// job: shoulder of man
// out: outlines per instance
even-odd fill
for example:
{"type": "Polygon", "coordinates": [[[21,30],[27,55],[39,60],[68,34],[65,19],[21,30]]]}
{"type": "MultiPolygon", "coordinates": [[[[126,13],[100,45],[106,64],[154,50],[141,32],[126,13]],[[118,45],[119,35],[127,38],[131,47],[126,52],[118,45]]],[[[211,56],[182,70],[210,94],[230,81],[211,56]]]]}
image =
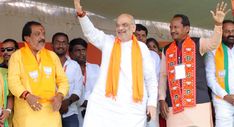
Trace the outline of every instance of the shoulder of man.
{"type": "Polygon", "coordinates": [[[200,40],[200,38],[198,37],[191,37],[192,40],[196,43],[198,43],[200,40]]]}
{"type": "Polygon", "coordinates": [[[101,67],[97,64],[95,64],[87,62],[86,65],[88,67],[95,68],[99,68],[101,67]]]}
{"type": "Polygon", "coordinates": [[[166,45],[163,49],[163,53],[166,54],[166,51],[172,43],[171,41],[170,43],[166,45]]]}

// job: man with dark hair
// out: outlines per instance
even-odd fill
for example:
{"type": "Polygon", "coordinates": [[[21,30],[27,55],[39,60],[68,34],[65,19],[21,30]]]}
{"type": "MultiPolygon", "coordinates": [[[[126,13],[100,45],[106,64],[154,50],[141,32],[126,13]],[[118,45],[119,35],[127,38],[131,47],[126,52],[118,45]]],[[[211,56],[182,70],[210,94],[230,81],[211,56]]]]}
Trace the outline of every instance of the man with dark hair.
{"type": "MultiPolygon", "coordinates": [[[[134,34],[135,34],[138,40],[146,44],[147,43],[147,39],[148,31],[146,27],[141,24],[136,24],[136,30],[134,34]]],[[[155,52],[149,48],[151,54],[152,60],[153,58],[153,62],[154,64],[156,69],[157,79],[159,80],[160,64],[160,56],[155,52]]]]}
{"type": "MultiPolygon", "coordinates": [[[[81,109],[82,116],[84,117],[88,101],[88,99],[93,90],[95,84],[97,80],[97,78],[99,74],[99,65],[95,64],[92,64],[87,61],[87,52],[88,44],[84,39],[80,38],[76,38],[72,40],[71,39],[69,46],[69,51],[70,57],[74,60],[78,62],[81,67],[82,72],[83,76],[83,95],[80,102],[81,102],[81,107],[85,109],[81,109]]],[[[82,118],[80,118],[81,123],[82,122],[82,118]]]]}
{"type": "Polygon", "coordinates": [[[211,88],[213,97],[213,103],[215,111],[215,117],[216,127],[233,127],[234,125],[234,78],[232,77],[234,74],[234,47],[233,49],[234,41],[234,21],[230,20],[225,20],[224,19],[222,28],[223,30],[222,37],[222,41],[218,48],[215,51],[207,53],[206,60],[206,69],[208,85],[211,88]]]}
{"type": "Polygon", "coordinates": [[[50,126],[57,127],[61,127],[61,117],[59,111],[64,96],[66,96],[69,88],[68,81],[65,74],[58,57],[55,53],[51,51],[44,48],[45,44],[45,29],[39,22],[31,21],[26,23],[23,29],[22,34],[22,38],[24,42],[25,46],[13,53],[9,62],[9,73],[8,78],[9,84],[9,88],[11,92],[15,97],[14,102],[14,110],[13,123],[14,127],[46,127],[50,126]]]}
{"type": "Polygon", "coordinates": [[[3,58],[3,63],[0,64],[0,71],[1,73],[0,84],[4,86],[0,86],[2,89],[3,87],[2,93],[0,99],[3,105],[3,107],[1,107],[3,110],[2,114],[0,116],[0,125],[4,125],[4,127],[8,127],[8,126],[12,125],[12,119],[8,119],[10,115],[13,108],[13,101],[14,97],[10,93],[8,89],[8,81],[7,83],[8,75],[8,62],[12,54],[13,53],[19,48],[17,42],[15,40],[11,39],[7,39],[3,41],[2,44],[1,50],[3,58]]]}
{"type": "Polygon", "coordinates": [[[167,127],[185,127],[192,126],[205,127],[209,127],[213,126],[210,98],[209,98],[207,85],[206,78],[204,59],[203,55],[207,52],[216,49],[219,45],[221,41],[222,23],[225,16],[228,11],[224,11],[227,5],[223,2],[217,5],[215,12],[211,11],[213,18],[215,22],[214,34],[209,38],[191,38],[188,34],[190,30],[190,25],[188,17],[184,15],[175,15],[172,19],[170,23],[170,29],[171,35],[174,41],[164,48],[164,52],[162,54],[162,58],[160,76],[159,95],[161,115],[167,120],[167,127]]]}
{"type": "MultiPolygon", "coordinates": [[[[140,24],[136,24],[136,29],[135,34],[138,40],[146,44],[148,32],[147,28],[144,25],[140,24]]],[[[152,56],[152,61],[154,65],[156,70],[155,70],[158,81],[159,81],[160,65],[160,59],[159,55],[155,52],[149,49],[150,50],[151,58],[152,56]]],[[[156,120],[153,121],[151,120],[147,123],[148,127],[157,127],[159,126],[159,122],[158,113],[156,113],[156,120]]]]}
{"type": "Polygon", "coordinates": [[[18,45],[18,44],[15,40],[11,39],[7,39],[3,41],[2,44],[1,50],[3,58],[3,61],[0,65],[1,68],[8,68],[8,62],[12,54],[13,53],[19,48],[18,45]]]}
{"type": "Polygon", "coordinates": [[[135,34],[138,40],[144,42],[145,44],[148,35],[148,31],[146,27],[141,24],[136,24],[136,29],[135,34]]]}
{"type": "Polygon", "coordinates": [[[78,63],[70,58],[67,54],[68,49],[69,45],[69,39],[67,35],[67,34],[59,32],[60,33],[55,33],[52,38],[52,46],[54,51],[58,56],[65,72],[69,81],[69,85],[70,87],[68,95],[66,96],[62,102],[61,109],[60,107],[60,112],[62,116],[62,123],[63,127],[79,127],[77,103],[81,96],[82,90],[82,85],[83,87],[82,80],[82,75],[80,67],[78,63]]]}

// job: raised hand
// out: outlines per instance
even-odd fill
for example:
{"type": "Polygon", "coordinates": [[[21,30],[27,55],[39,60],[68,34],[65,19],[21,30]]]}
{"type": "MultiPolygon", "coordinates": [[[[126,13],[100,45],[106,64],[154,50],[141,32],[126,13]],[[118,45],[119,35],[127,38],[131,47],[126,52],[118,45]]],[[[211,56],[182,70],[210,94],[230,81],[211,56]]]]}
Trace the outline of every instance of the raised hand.
{"type": "Polygon", "coordinates": [[[82,7],[80,4],[80,0],[74,0],[74,5],[77,12],[78,13],[82,13],[83,12],[82,7]]]}
{"type": "Polygon", "coordinates": [[[230,9],[226,10],[227,4],[227,3],[222,2],[221,4],[219,3],[217,4],[215,12],[211,11],[210,11],[212,15],[216,25],[222,25],[222,23],[226,14],[230,11],[230,9]]]}

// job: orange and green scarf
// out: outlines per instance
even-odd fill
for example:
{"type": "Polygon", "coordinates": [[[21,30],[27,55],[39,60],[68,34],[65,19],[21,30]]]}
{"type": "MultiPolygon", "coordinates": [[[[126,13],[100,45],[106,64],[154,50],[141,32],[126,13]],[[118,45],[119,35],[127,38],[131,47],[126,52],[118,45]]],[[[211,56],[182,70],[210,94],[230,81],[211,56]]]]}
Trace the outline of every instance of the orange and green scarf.
{"type": "MultiPolygon", "coordinates": [[[[141,102],[143,97],[143,73],[142,56],[139,44],[135,36],[133,34],[132,39],[132,71],[133,89],[133,98],[134,102],[141,102]]],[[[120,39],[116,38],[114,44],[112,51],[110,60],[109,65],[107,78],[106,85],[106,96],[115,98],[117,94],[119,77],[120,68],[121,58],[121,43],[120,39]]]]}
{"type": "Polygon", "coordinates": [[[228,80],[229,82],[228,76],[229,78],[228,61],[229,63],[228,58],[228,47],[223,43],[222,42],[216,51],[215,55],[216,71],[216,77],[218,81],[218,82],[223,89],[225,89],[225,91],[229,94],[230,94],[229,85],[228,80]]]}

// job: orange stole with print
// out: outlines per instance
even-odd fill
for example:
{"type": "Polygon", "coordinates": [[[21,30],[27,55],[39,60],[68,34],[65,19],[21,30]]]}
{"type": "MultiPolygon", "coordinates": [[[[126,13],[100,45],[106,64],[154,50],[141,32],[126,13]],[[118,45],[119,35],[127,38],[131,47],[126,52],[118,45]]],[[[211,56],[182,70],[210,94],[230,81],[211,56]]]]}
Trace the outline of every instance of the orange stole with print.
{"type": "Polygon", "coordinates": [[[175,41],[170,45],[166,52],[167,71],[168,75],[168,82],[171,100],[172,102],[173,113],[177,113],[183,111],[185,106],[186,107],[191,107],[196,105],[196,47],[195,42],[188,36],[185,40],[182,45],[182,57],[182,63],[180,63],[185,65],[185,71],[186,77],[180,81],[175,79],[175,66],[178,65],[178,61],[177,46],[175,41]]]}

